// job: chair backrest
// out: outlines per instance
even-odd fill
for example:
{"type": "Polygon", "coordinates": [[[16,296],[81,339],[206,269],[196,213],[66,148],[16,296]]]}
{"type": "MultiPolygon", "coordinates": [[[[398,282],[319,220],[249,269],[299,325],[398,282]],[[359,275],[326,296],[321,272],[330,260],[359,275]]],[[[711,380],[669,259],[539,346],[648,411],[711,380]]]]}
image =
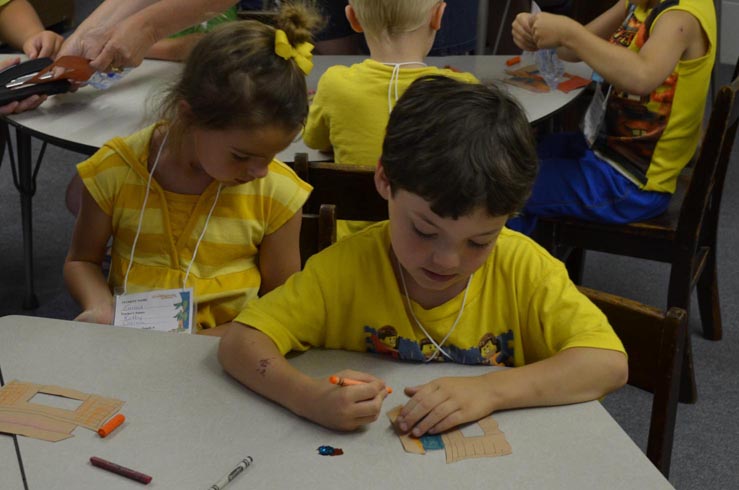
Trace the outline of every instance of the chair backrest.
{"type": "Polygon", "coordinates": [[[701,232],[702,226],[707,226],[716,229],[723,187],[737,130],[737,122],[739,118],[739,106],[736,102],[739,80],[735,77],[731,83],[720,88],[713,104],[708,125],[701,144],[698,157],[682,204],[677,232],[677,240],[682,243],[697,243],[696,239],[701,232]]]}
{"type": "Polygon", "coordinates": [[[309,162],[306,153],[298,153],[295,157],[293,168],[299,177],[313,186],[313,190],[304,207],[304,212],[311,213],[318,213],[321,204],[332,204],[336,206],[336,219],[366,221],[382,221],[388,218],[387,202],[379,195],[376,189],[374,179],[375,168],[369,166],[328,163],[309,162]]]}
{"type": "Polygon", "coordinates": [[[301,268],[304,265],[310,256],[322,250],[332,244],[336,241],[336,223],[335,206],[326,204],[320,206],[318,213],[304,213],[302,219],[300,237],[301,268]]]}
{"type": "Polygon", "coordinates": [[[635,301],[586,288],[579,289],[604,312],[614,330],[621,340],[628,354],[629,375],[628,383],[639,388],[649,391],[654,394],[650,422],[647,451],[647,456],[666,478],[669,473],[680,384],[680,377],[687,331],[687,313],[681,308],[671,308],[666,314],[655,308],[644,305],[635,301]]]}

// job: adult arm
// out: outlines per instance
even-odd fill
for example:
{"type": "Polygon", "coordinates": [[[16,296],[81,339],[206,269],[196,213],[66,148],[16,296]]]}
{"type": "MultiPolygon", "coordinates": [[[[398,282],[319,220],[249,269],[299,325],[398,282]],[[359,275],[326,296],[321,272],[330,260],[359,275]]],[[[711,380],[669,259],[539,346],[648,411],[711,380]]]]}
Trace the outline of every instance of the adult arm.
{"type": "Polygon", "coordinates": [[[464,423],[477,420],[496,411],[514,408],[570,404],[596,399],[624,385],[628,375],[627,359],[623,353],[611,350],[592,348],[570,348],[544,360],[517,368],[495,371],[476,377],[448,377],[436,379],[423,385],[405,388],[405,394],[412,397],[403,408],[396,423],[402,431],[411,431],[414,436],[440,433],[464,423]]]}
{"type": "Polygon", "coordinates": [[[86,187],[83,192],[80,211],[77,217],[72,237],[72,241],[64,265],[64,279],[72,297],[79,303],[83,311],[75,320],[97,323],[112,324],[114,312],[113,297],[103,274],[101,266],[106,250],[107,243],[112,233],[111,218],[103,212],[86,187]]]}
{"type": "Polygon", "coordinates": [[[98,70],[106,70],[113,66],[117,67],[136,66],[140,64],[149,48],[156,42],[167,36],[185,28],[202,22],[225,10],[237,2],[233,0],[106,0],[87,18],[62,46],[60,55],[79,55],[91,59],[91,66],[98,70]]]}
{"type": "Polygon", "coordinates": [[[355,378],[367,382],[361,385],[341,387],[330,384],[326,378],[312,378],[293,367],[284,357],[270,338],[262,332],[239,323],[231,323],[221,340],[218,353],[219,362],[228,373],[251,390],[283,406],[296,414],[326,427],[346,431],[353,430],[376,420],[380,413],[383,400],[387,395],[384,383],[368,374],[346,370],[336,373],[336,375],[355,378]]]}

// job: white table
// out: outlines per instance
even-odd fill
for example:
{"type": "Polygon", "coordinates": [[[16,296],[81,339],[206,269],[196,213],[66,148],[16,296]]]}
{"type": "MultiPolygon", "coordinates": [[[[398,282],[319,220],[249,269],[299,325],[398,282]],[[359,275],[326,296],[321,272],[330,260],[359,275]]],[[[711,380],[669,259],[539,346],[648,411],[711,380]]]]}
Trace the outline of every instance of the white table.
{"type": "Polygon", "coordinates": [[[0,487],[4,490],[20,490],[24,489],[20,468],[18,461],[12,436],[3,434],[0,434],[0,487]]]}
{"type": "MultiPolygon", "coordinates": [[[[33,264],[32,199],[36,189],[30,139],[34,137],[61,147],[90,155],[113,137],[131,134],[154,120],[146,114],[151,113],[163,88],[179,74],[182,67],[180,63],[152,60],[145,60],[142,65],[133,70],[121,81],[104,92],[87,86],[74,93],[63,94],[52,97],[36,110],[5,118],[16,128],[16,147],[18,158],[18,176],[20,192],[24,250],[25,291],[23,305],[28,309],[37,307],[33,283],[33,264]]],[[[557,91],[545,94],[539,94],[500,83],[509,88],[510,92],[522,105],[530,122],[536,123],[565,107],[580,94],[581,89],[565,94],[557,91]]],[[[483,81],[499,80],[505,77],[505,56],[454,56],[428,58],[427,63],[439,66],[451,66],[474,73],[483,81]]],[[[330,66],[338,64],[350,65],[365,58],[360,56],[315,56],[315,66],[308,80],[308,88],[315,88],[321,75],[330,66]]],[[[297,152],[307,152],[311,161],[331,160],[329,155],[308,148],[299,139],[276,157],[290,163],[297,152]]],[[[584,63],[567,63],[567,71],[589,78],[591,71],[584,63]]]]}
{"type": "Polygon", "coordinates": [[[439,376],[477,373],[491,368],[437,363],[426,365],[396,362],[367,354],[314,350],[293,359],[292,363],[315,375],[326,376],[344,367],[365,370],[384,378],[395,390],[384,403],[382,418],[362,431],[347,434],[334,432],[306,421],[248,391],[222,371],[216,359],[217,339],[199,336],[185,336],[28,317],[10,316],[0,318],[0,354],[6,379],[58,385],[126,400],[122,410],[128,422],[105,440],[85,428],[76,428],[73,438],[53,444],[20,436],[19,444],[30,489],[98,489],[139,488],[139,484],[92,467],[86,462],[93,454],[154,476],[150,488],[206,488],[248,454],[254,458],[254,465],[229,486],[233,489],[315,488],[323,490],[380,487],[391,489],[423,488],[570,489],[671,489],[669,484],[597,401],[564,407],[516,410],[494,414],[512,447],[512,455],[446,464],[443,450],[420,456],[405,453],[383,413],[406,400],[402,388],[439,376]],[[343,448],[345,455],[335,457],[318,456],[316,449],[320,444],[343,448]]]}

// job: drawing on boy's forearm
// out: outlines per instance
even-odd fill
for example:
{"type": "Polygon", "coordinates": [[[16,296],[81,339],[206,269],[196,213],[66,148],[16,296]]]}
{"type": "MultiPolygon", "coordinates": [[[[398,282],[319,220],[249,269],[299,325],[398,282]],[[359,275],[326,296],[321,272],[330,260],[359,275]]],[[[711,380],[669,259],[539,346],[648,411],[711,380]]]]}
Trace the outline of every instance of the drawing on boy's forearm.
{"type": "Polygon", "coordinates": [[[261,376],[265,376],[266,374],[267,369],[271,362],[271,361],[275,359],[276,358],[273,357],[269,358],[261,359],[258,363],[257,373],[261,375],[261,376]]]}

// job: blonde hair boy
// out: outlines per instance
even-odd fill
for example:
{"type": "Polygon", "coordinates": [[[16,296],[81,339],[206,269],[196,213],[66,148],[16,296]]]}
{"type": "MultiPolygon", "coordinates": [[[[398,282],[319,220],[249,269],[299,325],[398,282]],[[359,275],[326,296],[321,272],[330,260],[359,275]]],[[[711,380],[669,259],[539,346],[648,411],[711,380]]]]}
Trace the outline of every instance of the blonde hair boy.
{"type": "Polygon", "coordinates": [[[440,18],[446,6],[444,2],[436,0],[350,0],[346,10],[347,16],[354,27],[355,22],[361,25],[366,35],[378,36],[382,34],[393,35],[415,31],[429,22],[429,13],[440,18]]]}

